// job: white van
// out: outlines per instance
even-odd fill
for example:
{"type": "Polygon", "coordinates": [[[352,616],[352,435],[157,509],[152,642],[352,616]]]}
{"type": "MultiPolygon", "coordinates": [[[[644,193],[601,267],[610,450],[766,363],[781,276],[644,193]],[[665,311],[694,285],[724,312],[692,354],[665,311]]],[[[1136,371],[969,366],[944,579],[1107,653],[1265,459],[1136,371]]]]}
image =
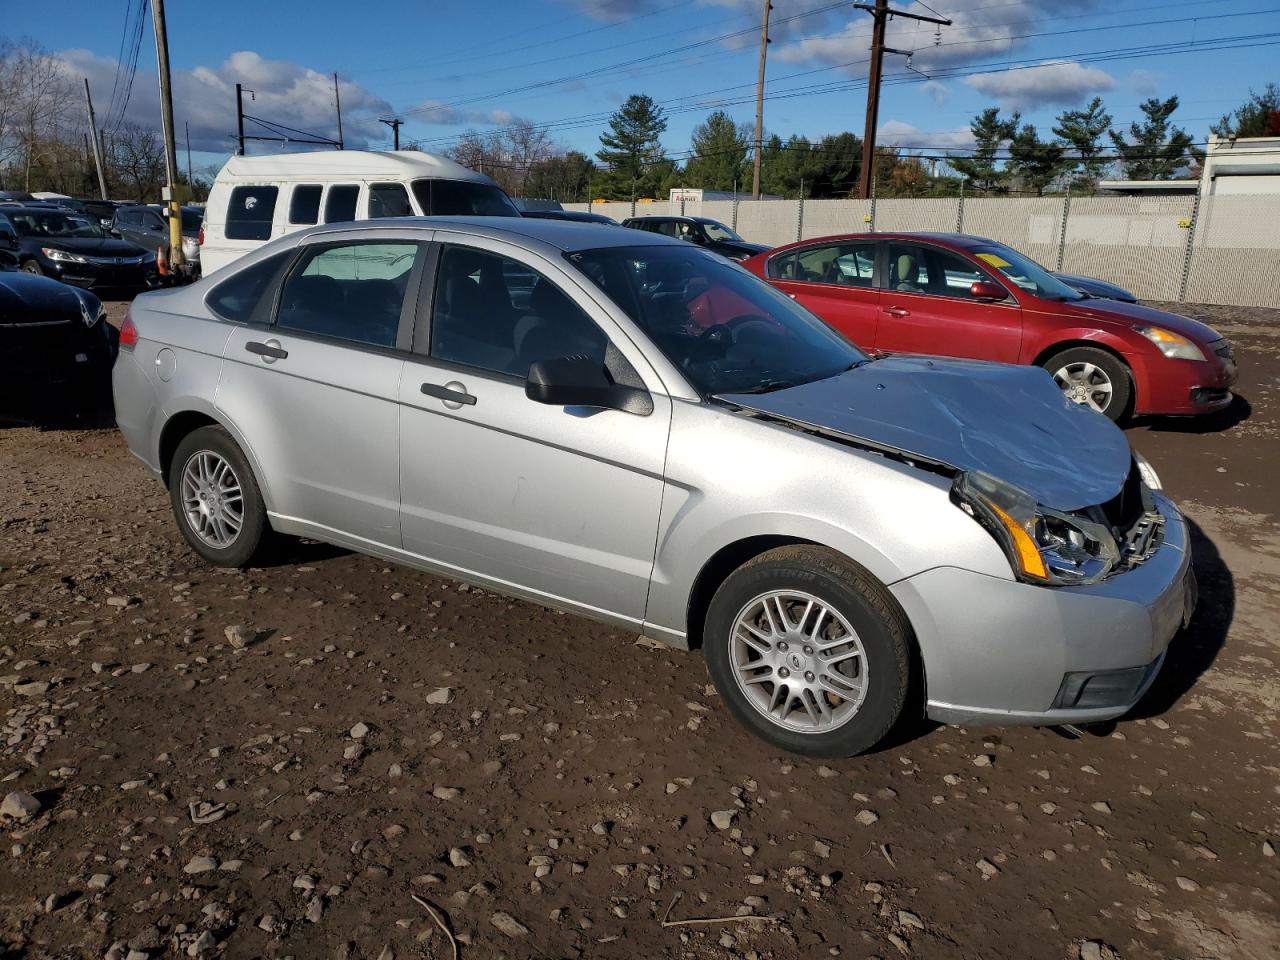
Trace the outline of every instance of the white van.
{"type": "Polygon", "coordinates": [[[232,156],[216,177],[210,192],[202,231],[201,262],[205,277],[271,239],[317,224],[381,217],[428,215],[474,215],[519,216],[519,212],[502,190],[488,178],[447,159],[419,151],[324,151],[261,156],[232,156]]]}

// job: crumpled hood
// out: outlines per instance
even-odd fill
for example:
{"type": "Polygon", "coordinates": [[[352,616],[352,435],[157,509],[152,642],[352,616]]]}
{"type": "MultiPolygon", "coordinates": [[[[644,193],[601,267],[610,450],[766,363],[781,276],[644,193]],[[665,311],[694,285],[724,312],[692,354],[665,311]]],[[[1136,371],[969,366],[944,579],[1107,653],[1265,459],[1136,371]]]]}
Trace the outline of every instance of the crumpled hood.
{"type": "Polygon", "coordinates": [[[96,321],[98,300],[92,295],[50,278],[24,273],[0,272],[0,325],[61,321],[85,316],[89,311],[96,321]]]}
{"type": "Polygon", "coordinates": [[[1183,336],[1200,345],[1205,345],[1220,339],[1221,335],[1211,327],[1197,320],[1140,304],[1100,298],[1090,298],[1075,302],[1052,303],[1054,312],[1077,319],[1082,317],[1091,320],[1110,321],[1128,326],[1137,325],[1158,326],[1183,336]]]}
{"type": "Polygon", "coordinates": [[[1047,372],[1039,368],[973,361],[891,356],[867,362],[836,377],[764,394],[725,394],[719,398],[737,406],[837,436],[859,440],[959,469],[983,471],[1018,487],[1049,508],[1068,511],[1104,503],[1119,493],[1131,467],[1132,453],[1125,435],[1104,416],[1067,400],[1047,372]]]}

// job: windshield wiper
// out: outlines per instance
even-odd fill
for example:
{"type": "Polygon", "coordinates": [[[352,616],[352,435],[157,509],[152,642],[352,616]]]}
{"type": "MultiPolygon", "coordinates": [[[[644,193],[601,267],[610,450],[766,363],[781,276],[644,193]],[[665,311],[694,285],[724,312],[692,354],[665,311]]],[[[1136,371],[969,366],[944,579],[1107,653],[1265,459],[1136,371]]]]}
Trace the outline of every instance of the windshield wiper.
{"type": "Polygon", "coordinates": [[[731,391],[732,393],[741,394],[762,394],[771,392],[782,389],[787,389],[796,386],[795,382],[779,379],[773,380],[765,380],[754,386],[743,389],[731,391]]]}

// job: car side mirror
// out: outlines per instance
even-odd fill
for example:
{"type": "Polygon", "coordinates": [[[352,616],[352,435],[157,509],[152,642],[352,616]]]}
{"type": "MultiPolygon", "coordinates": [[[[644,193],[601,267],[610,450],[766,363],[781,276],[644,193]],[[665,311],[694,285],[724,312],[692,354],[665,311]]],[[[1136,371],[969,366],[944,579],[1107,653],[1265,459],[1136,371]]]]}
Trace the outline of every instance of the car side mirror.
{"type": "Polygon", "coordinates": [[[646,390],[615,383],[602,363],[585,356],[574,356],[538,361],[531,364],[526,382],[525,395],[535,402],[556,406],[576,406],[612,409],[644,416],[653,412],[652,398],[646,390]]]}
{"type": "Polygon", "coordinates": [[[970,297],[974,299],[991,302],[1008,299],[1008,295],[1004,288],[990,281],[975,281],[969,288],[970,297]]]}

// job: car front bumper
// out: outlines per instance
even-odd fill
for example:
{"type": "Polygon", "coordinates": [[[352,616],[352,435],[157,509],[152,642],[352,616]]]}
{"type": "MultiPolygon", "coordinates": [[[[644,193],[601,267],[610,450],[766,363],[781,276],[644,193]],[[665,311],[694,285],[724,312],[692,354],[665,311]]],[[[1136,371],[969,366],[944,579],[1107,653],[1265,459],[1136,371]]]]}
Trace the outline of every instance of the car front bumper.
{"type": "Polygon", "coordinates": [[[1140,390],[1135,412],[1141,414],[1174,415],[1193,415],[1213,412],[1229,406],[1234,399],[1230,389],[1236,381],[1238,372],[1234,359],[1210,353],[1209,359],[1202,361],[1164,359],[1149,366],[1146,392],[1140,390]]]}
{"type": "Polygon", "coordinates": [[[890,586],[914,627],[924,663],[928,716],[945,723],[1031,724],[1085,723],[1111,719],[1130,711],[1154,681],[1172,638],[1189,619],[1197,599],[1186,524],[1170,500],[1157,496],[1158,508],[1165,518],[1163,541],[1155,554],[1139,566],[1089,586],[1050,588],[992,577],[952,567],[937,567],[890,586]]]}
{"type": "Polygon", "coordinates": [[[45,274],[66,283],[86,289],[98,289],[109,288],[139,290],[158,286],[159,278],[154,263],[128,264],[82,263],[43,260],[40,265],[45,274]]]}

